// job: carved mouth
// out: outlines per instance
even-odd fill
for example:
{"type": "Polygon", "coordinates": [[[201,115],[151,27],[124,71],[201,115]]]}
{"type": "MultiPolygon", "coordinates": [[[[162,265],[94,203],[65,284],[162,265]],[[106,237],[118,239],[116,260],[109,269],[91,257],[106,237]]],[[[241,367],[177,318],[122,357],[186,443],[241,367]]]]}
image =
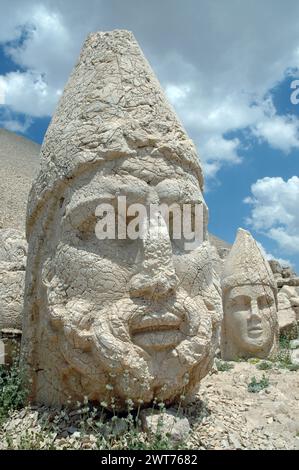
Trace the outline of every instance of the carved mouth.
{"type": "Polygon", "coordinates": [[[167,313],[165,314],[153,314],[143,315],[134,319],[130,326],[130,329],[132,340],[135,344],[145,349],[163,350],[174,347],[182,341],[182,334],[180,328],[183,320],[172,313],[167,313]]]}
{"type": "Polygon", "coordinates": [[[250,336],[258,336],[262,334],[263,330],[261,326],[259,325],[255,325],[257,326],[252,326],[252,327],[248,329],[248,332],[250,336]]]}

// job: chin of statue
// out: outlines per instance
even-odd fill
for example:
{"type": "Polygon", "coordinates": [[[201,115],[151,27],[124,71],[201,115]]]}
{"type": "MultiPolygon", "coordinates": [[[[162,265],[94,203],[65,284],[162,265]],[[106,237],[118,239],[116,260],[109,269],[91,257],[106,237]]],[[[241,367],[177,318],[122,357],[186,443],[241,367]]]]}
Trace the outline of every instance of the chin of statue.
{"type": "MultiPolygon", "coordinates": [[[[135,403],[141,402],[148,403],[155,399],[172,402],[190,393],[201,378],[206,374],[211,357],[211,341],[212,333],[211,316],[202,299],[192,300],[184,290],[180,290],[163,299],[124,298],[101,309],[95,303],[80,299],[73,299],[66,303],[54,303],[48,306],[51,333],[56,339],[55,355],[59,351],[63,365],[61,369],[61,384],[64,390],[64,395],[79,400],[86,396],[93,401],[104,401],[109,404],[112,400],[119,408],[123,408],[128,398],[135,403]]],[[[59,298],[52,292],[48,292],[48,298],[59,298]]]]}

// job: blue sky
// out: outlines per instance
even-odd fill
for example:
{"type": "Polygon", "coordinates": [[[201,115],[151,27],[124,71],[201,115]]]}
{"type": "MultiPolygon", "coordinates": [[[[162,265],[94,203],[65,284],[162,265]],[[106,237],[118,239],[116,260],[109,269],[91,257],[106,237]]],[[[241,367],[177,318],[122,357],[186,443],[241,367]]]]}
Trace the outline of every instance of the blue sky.
{"type": "Polygon", "coordinates": [[[289,261],[299,270],[299,106],[291,103],[291,82],[297,78],[299,63],[299,3],[295,0],[271,0],[244,2],[237,0],[185,0],[144,1],[58,0],[1,0],[0,55],[0,92],[4,97],[0,106],[0,125],[41,143],[54,109],[86,35],[92,31],[125,28],[133,31],[187,130],[196,143],[206,174],[206,198],[210,213],[209,231],[232,243],[238,227],[248,228],[270,256],[289,261]]]}

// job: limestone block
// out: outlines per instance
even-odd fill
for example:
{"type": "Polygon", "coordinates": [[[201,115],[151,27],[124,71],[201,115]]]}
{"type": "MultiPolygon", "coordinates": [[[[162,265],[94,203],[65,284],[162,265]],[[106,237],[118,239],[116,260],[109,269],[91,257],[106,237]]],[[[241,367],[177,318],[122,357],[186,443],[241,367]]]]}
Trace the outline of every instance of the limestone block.
{"type": "Polygon", "coordinates": [[[297,286],[289,286],[285,285],[280,289],[279,293],[279,297],[278,297],[280,302],[283,302],[283,299],[285,299],[286,306],[279,306],[279,310],[284,308],[288,308],[290,307],[293,309],[296,319],[297,322],[299,322],[299,287],[297,286]],[[286,298],[286,296],[289,302],[288,304],[286,298]]]}
{"type": "Polygon", "coordinates": [[[278,278],[277,280],[277,284],[278,288],[282,287],[287,286],[299,287],[299,278],[297,275],[296,277],[288,278],[278,278]]]}
{"type": "Polygon", "coordinates": [[[295,349],[290,352],[290,357],[292,364],[297,365],[295,366],[299,366],[299,349],[295,349]]]}
{"type": "Polygon", "coordinates": [[[185,416],[178,415],[176,410],[167,410],[163,412],[155,410],[148,409],[146,410],[142,410],[140,414],[143,430],[149,434],[155,434],[159,433],[160,435],[168,437],[168,439],[175,443],[184,442],[187,438],[191,430],[191,428],[188,420],[185,416]]]}
{"type": "Polygon", "coordinates": [[[223,301],[224,315],[221,338],[221,355],[224,360],[235,360],[240,357],[248,358],[253,356],[263,358],[274,356],[277,350],[278,344],[277,293],[276,283],[269,265],[255,241],[249,232],[239,229],[231,251],[225,261],[222,276],[223,301]]]}
{"type": "MultiPolygon", "coordinates": [[[[71,400],[82,400],[86,395],[90,400],[107,402],[108,406],[127,407],[126,401],[129,397],[136,407],[140,400],[148,404],[155,397],[168,403],[178,401],[182,393],[189,395],[211,368],[222,316],[221,287],[213,265],[218,255],[208,241],[207,227],[208,211],[202,194],[203,182],[201,167],[195,148],[174,112],[132,34],[126,30],[91,34],[86,41],[56,110],[42,146],[40,172],[32,187],[28,203],[27,238],[29,243],[26,278],[22,353],[31,381],[31,400],[51,404],[64,404],[71,400]],[[98,239],[97,228],[102,219],[97,214],[99,204],[111,203],[118,214],[120,196],[126,196],[127,206],[138,203],[147,208],[156,203],[198,204],[202,209],[203,244],[187,251],[184,239],[176,239],[162,217],[149,224],[147,210],[140,224],[145,227],[144,237],[135,239],[127,236],[132,214],[125,217],[125,237],[98,239]]],[[[108,226],[120,228],[119,218],[108,226]]]]}
{"type": "Polygon", "coordinates": [[[291,340],[289,345],[290,349],[299,349],[299,339],[293,339],[295,340],[291,340]]]}
{"type": "Polygon", "coordinates": [[[269,259],[269,264],[274,275],[277,274],[281,277],[283,268],[277,260],[271,259],[270,261],[269,259]]]}
{"type": "Polygon", "coordinates": [[[278,315],[279,329],[280,335],[284,335],[288,337],[289,339],[293,339],[297,338],[297,323],[296,318],[294,312],[290,307],[289,309],[281,310],[278,311],[278,315]]]}
{"type": "Polygon", "coordinates": [[[19,359],[20,348],[21,342],[21,330],[10,328],[2,328],[0,335],[0,341],[3,348],[3,362],[0,362],[0,364],[11,365],[13,364],[13,362],[19,359]]]}

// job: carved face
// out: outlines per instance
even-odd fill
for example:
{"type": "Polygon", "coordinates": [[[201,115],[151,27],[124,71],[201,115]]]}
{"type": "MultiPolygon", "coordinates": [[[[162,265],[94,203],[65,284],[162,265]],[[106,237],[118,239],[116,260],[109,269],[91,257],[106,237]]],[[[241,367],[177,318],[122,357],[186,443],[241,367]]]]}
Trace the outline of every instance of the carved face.
{"type": "MultiPolygon", "coordinates": [[[[146,206],[152,203],[193,203],[204,202],[196,179],[176,165],[165,160],[146,156],[108,163],[96,172],[83,175],[64,193],[53,227],[51,255],[45,260],[42,271],[42,283],[46,292],[45,315],[47,319],[42,330],[44,341],[48,341],[50,352],[59,364],[56,388],[62,387],[66,396],[81,397],[86,395],[93,400],[109,399],[113,396],[122,402],[126,399],[149,401],[156,397],[169,400],[193,388],[206,373],[213,353],[212,343],[222,312],[220,288],[213,274],[210,244],[204,243],[194,251],[184,251],[184,240],[173,240],[162,220],[159,228],[151,225],[144,240],[118,239],[98,240],[95,231],[96,222],[95,209],[102,202],[114,204],[117,212],[117,196],[126,196],[128,204],[141,203],[146,206]]],[[[43,357],[45,363],[54,362],[50,357],[43,357]]],[[[44,372],[44,381],[51,381],[44,372]]]]}
{"type": "Polygon", "coordinates": [[[245,285],[240,287],[235,287],[229,290],[224,299],[224,312],[225,330],[228,343],[232,343],[231,347],[238,351],[241,356],[262,353],[268,353],[273,343],[274,331],[274,320],[276,317],[276,306],[274,294],[270,287],[262,285],[245,285]]]}

